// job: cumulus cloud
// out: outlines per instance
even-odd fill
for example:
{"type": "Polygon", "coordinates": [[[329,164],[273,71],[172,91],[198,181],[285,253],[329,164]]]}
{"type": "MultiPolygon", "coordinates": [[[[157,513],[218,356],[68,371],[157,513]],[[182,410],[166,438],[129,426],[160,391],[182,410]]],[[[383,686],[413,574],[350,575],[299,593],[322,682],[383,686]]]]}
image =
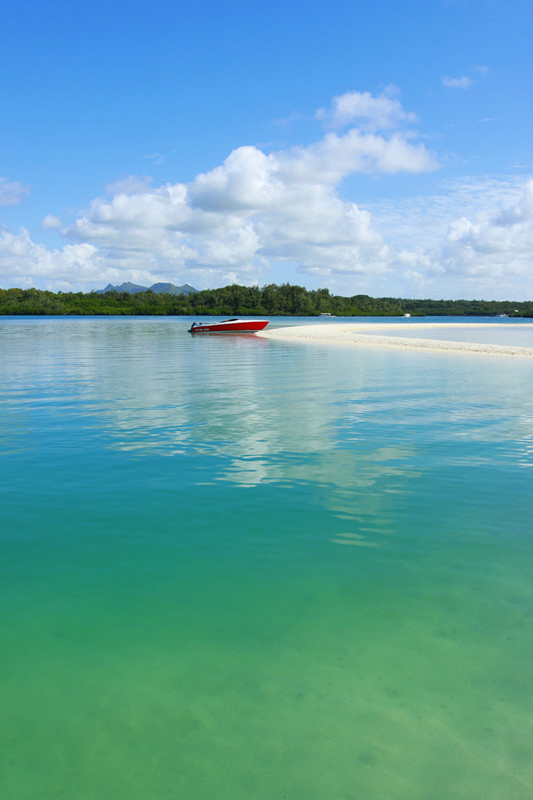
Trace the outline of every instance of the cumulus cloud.
{"type": "Polygon", "coordinates": [[[377,203],[371,207],[373,223],[377,230],[386,234],[390,249],[388,265],[391,293],[394,285],[398,293],[420,296],[510,299],[529,299],[533,290],[533,222],[532,181],[510,176],[497,179],[488,176],[441,182],[440,192],[397,201],[377,203]]]}
{"type": "Polygon", "coordinates": [[[216,168],[198,175],[189,183],[168,183],[155,187],[151,179],[131,176],[116,181],[65,229],[58,218],[48,214],[41,225],[49,230],[61,226],[68,244],[54,251],[32,241],[25,228],[16,233],[0,229],[0,274],[3,285],[47,285],[89,289],[126,280],[147,285],[160,280],[216,286],[235,281],[246,284],[269,282],[271,270],[287,268],[346,295],[358,291],[389,294],[442,287],[441,297],[456,293],[445,286],[469,285],[474,296],[509,272],[524,282],[530,269],[532,185],[518,187],[518,181],[465,180],[441,185],[441,193],[363,206],[342,196],[343,180],[352,175],[420,174],[438,168],[438,162],[410,128],[415,116],[404,110],[392,89],[378,96],[354,92],[334,98],[330,111],[320,114],[330,129],[312,144],[267,152],[253,146],[238,147],[216,168]]]}
{"type": "Polygon", "coordinates": [[[333,128],[342,128],[351,123],[356,123],[362,128],[374,131],[394,128],[404,122],[416,123],[418,118],[414,113],[405,111],[400,102],[395,96],[398,92],[395,86],[390,86],[381,95],[374,97],[371,93],[353,91],[334,97],[330,109],[321,108],[316,112],[316,117],[323,120],[333,128]]]}
{"type": "Polygon", "coordinates": [[[113,263],[107,259],[106,254],[90,243],[68,244],[59,249],[48,249],[42,244],[33,241],[27,229],[22,226],[16,234],[8,230],[0,230],[0,275],[3,286],[16,286],[22,288],[36,286],[57,290],[86,290],[97,287],[104,283],[119,283],[126,279],[141,283],[145,281],[153,282],[150,271],[142,268],[135,269],[128,265],[126,278],[123,267],[117,260],[113,263]]]}
{"type": "Polygon", "coordinates": [[[67,245],[60,250],[49,250],[43,245],[32,241],[28,231],[22,227],[17,234],[6,230],[0,231],[0,272],[12,284],[28,283],[30,271],[32,281],[52,277],[58,280],[70,280],[76,283],[93,278],[103,266],[102,257],[93,245],[86,243],[67,245]]]}
{"type": "Polygon", "coordinates": [[[56,216],[50,214],[45,216],[41,223],[41,227],[46,230],[61,229],[62,225],[61,219],[56,216]]]}
{"type": "Polygon", "coordinates": [[[139,268],[141,263],[159,270],[158,275],[219,270],[220,277],[230,273],[240,275],[243,282],[258,280],[269,263],[289,261],[310,274],[350,271],[357,273],[365,269],[385,270],[388,249],[383,237],[374,230],[370,215],[353,203],[340,198],[338,188],[344,178],[358,172],[371,174],[418,173],[438,168],[437,161],[412,132],[388,129],[386,133],[368,130],[367,122],[381,118],[381,127],[391,128],[393,120],[413,119],[392,96],[376,98],[373,107],[371,95],[362,95],[359,118],[366,120],[364,129],[353,127],[341,134],[329,131],[322,139],[307,146],[266,153],[254,146],[244,146],[233,151],[222,164],[208,172],[199,174],[190,184],[167,184],[153,189],[145,180],[138,185],[132,177],[111,187],[108,197],[97,198],[69,229],[68,235],[72,240],[92,243],[105,253],[108,263],[124,262],[139,268]]]}
{"type": "Polygon", "coordinates": [[[153,180],[151,177],[140,178],[139,176],[131,175],[117,180],[105,187],[107,196],[112,196],[116,194],[141,194],[150,191],[153,180]]]}
{"type": "Polygon", "coordinates": [[[520,277],[531,280],[533,261],[533,180],[528,180],[517,202],[511,206],[499,208],[493,214],[481,213],[469,218],[465,216],[452,220],[448,228],[444,250],[444,260],[448,271],[468,277],[487,278],[493,280],[510,279],[520,277]]]}
{"type": "Polygon", "coordinates": [[[443,77],[442,82],[447,88],[460,89],[467,89],[473,85],[474,81],[470,78],[466,76],[451,78],[453,77],[443,77]]]}
{"type": "Polygon", "coordinates": [[[9,182],[4,177],[0,177],[0,206],[14,206],[19,204],[29,192],[29,188],[22,185],[20,182],[14,181],[9,182]]]}

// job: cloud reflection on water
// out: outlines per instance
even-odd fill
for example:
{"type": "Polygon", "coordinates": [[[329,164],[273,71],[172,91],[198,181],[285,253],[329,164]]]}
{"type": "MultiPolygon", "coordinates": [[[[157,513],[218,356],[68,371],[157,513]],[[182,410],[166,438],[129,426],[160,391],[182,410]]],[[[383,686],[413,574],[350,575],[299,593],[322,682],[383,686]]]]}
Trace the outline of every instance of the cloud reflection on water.
{"type": "Polygon", "coordinates": [[[299,483],[312,484],[334,514],[363,521],[404,493],[427,467],[433,441],[443,443],[441,457],[461,465],[465,458],[491,461],[490,450],[465,453],[460,442],[477,440],[499,443],[512,439],[524,442],[521,463],[531,464],[531,413],[514,414],[516,405],[524,407],[522,371],[530,365],[440,357],[434,361],[429,354],[347,351],[325,346],[304,348],[251,336],[190,337],[185,320],[121,320],[29,321],[10,327],[10,379],[20,401],[16,414],[24,415],[24,403],[53,403],[56,394],[71,398],[73,413],[80,414],[82,425],[106,435],[110,446],[137,456],[193,457],[199,483],[226,482],[245,488],[274,483],[289,487],[299,483]],[[37,342],[29,360],[25,339],[32,334],[37,342]],[[17,359],[17,335],[25,356],[17,359]]]}

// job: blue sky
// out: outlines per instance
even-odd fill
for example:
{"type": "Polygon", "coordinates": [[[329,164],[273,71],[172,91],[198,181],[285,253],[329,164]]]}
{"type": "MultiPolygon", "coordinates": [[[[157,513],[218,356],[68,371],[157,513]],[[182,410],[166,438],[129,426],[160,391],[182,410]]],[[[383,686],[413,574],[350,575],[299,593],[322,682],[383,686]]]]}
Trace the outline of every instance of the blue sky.
{"type": "Polygon", "coordinates": [[[256,8],[244,2],[190,4],[163,2],[22,2],[4,9],[0,46],[1,82],[0,167],[0,285],[83,291],[129,280],[146,285],[160,280],[206,288],[238,283],[289,282],[339,293],[442,298],[529,299],[533,296],[532,3],[519,0],[433,0],[406,2],[273,2],[256,8]]]}

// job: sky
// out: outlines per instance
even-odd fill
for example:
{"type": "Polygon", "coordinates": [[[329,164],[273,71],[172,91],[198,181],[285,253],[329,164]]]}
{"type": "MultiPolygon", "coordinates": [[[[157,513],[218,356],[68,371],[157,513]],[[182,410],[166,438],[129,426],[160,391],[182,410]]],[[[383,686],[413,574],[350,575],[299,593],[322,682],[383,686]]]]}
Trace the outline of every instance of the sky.
{"type": "Polygon", "coordinates": [[[258,286],[286,282],[339,294],[445,299],[533,299],[533,4],[528,0],[327,0],[281,0],[255,5],[239,0],[200,3],[81,0],[19,1],[3,8],[0,47],[0,288],[33,287],[58,291],[89,291],[128,281],[147,286],[160,281],[211,289],[233,283],[258,286]]]}

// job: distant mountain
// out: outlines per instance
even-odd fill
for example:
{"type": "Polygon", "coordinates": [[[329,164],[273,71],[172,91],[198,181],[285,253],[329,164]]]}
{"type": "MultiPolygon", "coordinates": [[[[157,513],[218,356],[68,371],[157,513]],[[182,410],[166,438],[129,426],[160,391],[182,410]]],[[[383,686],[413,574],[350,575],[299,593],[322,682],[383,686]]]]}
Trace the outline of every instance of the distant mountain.
{"type": "Polygon", "coordinates": [[[150,289],[157,294],[172,294],[176,295],[181,294],[188,295],[196,293],[199,291],[189,284],[185,284],[181,286],[176,286],[171,283],[156,283],[149,287],[134,284],[130,282],[125,282],[118,286],[109,284],[103,289],[99,290],[95,293],[101,294],[107,292],[125,292],[132,293],[143,292],[150,289]]]}
{"type": "Polygon", "coordinates": [[[188,295],[198,293],[199,290],[188,284],[185,284],[181,286],[176,286],[171,283],[155,283],[150,288],[154,293],[161,294],[181,294],[188,295]]]}
{"type": "Polygon", "coordinates": [[[97,290],[97,293],[100,294],[113,291],[120,292],[136,293],[137,292],[146,291],[146,287],[128,282],[125,282],[119,286],[115,286],[109,283],[105,288],[101,290],[97,290]]]}

